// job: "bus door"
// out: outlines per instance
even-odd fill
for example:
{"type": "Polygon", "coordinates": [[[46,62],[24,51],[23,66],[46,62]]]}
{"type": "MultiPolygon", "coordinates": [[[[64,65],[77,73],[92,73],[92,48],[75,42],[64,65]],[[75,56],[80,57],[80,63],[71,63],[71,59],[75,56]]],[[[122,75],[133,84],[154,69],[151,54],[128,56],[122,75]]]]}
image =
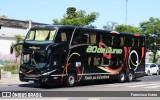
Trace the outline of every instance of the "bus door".
{"type": "Polygon", "coordinates": [[[64,68],[65,69],[67,61],[67,58],[69,50],[69,45],[71,38],[73,30],[74,29],[59,29],[59,31],[58,31],[56,39],[55,38],[55,43],[60,43],[60,45],[56,46],[58,47],[53,48],[53,52],[50,54],[52,55],[50,59],[51,59],[51,67],[55,68],[56,70],[57,68],[57,75],[65,74],[63,72],[64,68]]]}
{"type": "Polygon", "coordinates": [[[79,76],[83,77],[80,79],[84,79],[84,76],[87,75],[92,72],[92,70],[89,65],[88,62],[88,54],[86,53],[86,49],[87,49],[89,45],[88,40],[89,42],[89,34],[85,31],[87,30],[81,29],[76,29],[76,30],[73,36],[71,44],[70,49],[69,59],[72,59],[68,61],[71,61],[77,68],[75,69],[79,70],[78,72],[79,76]]]}

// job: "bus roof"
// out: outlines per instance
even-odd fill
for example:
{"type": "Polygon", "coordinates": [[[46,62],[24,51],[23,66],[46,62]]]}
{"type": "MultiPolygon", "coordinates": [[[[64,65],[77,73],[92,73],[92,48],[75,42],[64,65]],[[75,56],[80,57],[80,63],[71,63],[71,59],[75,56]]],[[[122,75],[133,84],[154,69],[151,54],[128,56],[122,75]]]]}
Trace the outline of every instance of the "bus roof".
{"type": "Polygon", "coordinates": [[[75,28],[80,29],[86,29],[91,31],[95,31],[103,33],[103,32],[108,33],[112,33],[110,34],[114,33],[112,34],[118,34],[131,36],[144,37],[145,35],[144,34],[132,33],[120,32],[105,30],[100,29],[88,28],[76,26],[62,25],[36,25],[38,26],[34,26],[34,27],[30,29],[68,29],[66,28],[72,29],[70,28],[75,29],[75,28]]]}
{"type": "Polygon", "coordinates": [[[32,29],[49,29],[62,28],[75,28],[76,26],[62,25],[38,25],[31,28],[32,29]]]}

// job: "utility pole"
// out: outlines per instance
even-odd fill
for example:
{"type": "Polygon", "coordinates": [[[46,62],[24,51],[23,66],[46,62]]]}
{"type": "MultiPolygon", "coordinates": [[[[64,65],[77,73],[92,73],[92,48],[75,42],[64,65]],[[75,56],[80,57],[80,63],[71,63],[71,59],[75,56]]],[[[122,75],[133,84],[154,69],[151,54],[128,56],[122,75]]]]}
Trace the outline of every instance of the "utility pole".
{"type": "Polygon", "coordinates": [[[127,6],[128,0],[125,0],[126,4],[126,16],[125,21],[125,25],[127,25],[127,6]]]}

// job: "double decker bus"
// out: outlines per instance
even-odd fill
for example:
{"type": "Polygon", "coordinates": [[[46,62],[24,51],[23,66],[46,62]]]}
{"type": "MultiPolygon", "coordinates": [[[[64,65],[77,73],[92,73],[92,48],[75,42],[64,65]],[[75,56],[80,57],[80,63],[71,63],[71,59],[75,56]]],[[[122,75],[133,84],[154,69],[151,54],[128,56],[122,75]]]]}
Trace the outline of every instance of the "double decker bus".
{"type": "Polygon", "coordinates": [[[135,78],[143,77],[145,73],[145,36],[143,35],[128,33],[119,33],[114,31],[110,31],[97,29],[86,28],[74,26],[54,25],[49,26],[36,26],[30,29],[23,43],[18,43],[11,47],[11,53],[13,53],[14,48],[18,45],[22,45],[22,49],[21,60],[20,64],[19,77],[20,81],[32,81],[40,83],[41,85],[48,84],[61,83],[65,84],[70,87],[75,85],[75,83],[85,81],[102,80],[106,80],[115,79],[119,82],[131,81],[135,78]]]}

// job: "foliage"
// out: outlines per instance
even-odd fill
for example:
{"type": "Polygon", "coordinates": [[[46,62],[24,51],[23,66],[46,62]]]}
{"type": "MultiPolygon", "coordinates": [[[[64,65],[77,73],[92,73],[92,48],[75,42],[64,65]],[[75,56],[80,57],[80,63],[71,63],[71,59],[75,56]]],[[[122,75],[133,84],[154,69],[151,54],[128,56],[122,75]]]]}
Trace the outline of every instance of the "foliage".
{"type": "Polygon", "coordinates": [[[144,34],[159,34],[160,32],[160,19],[152,17],[151,18],[150,16],[149,21],[142,22],[141,21],[140,26],[144,34]]]}
{"type": "Polygon", "coordinates": [[[4,71],[9,71],[13,74],[18,74],[19,72],[19,64],[17,63],[10,64],[8,61],[5,61],[5,64],[3,68],[4,71]]]}
{"type": "Polygon", "coordinates": [[[160,29],[160,19],[158,18],[150,17],[148,21],[142,22],[141,21],[140,26],[141,28],[143,33],[148,35],[146,35],[147,42],[146,40],[147,44],[147,49],[152,51],[154,55],[153,60],[154,63],[156,60],[156,55],[158,48],[159,50],[160,40],[160,35],[159,37],[160,29]]]}
{"type": "Polygon", "coordinates": [[[83,26],[95,28],[96,27],[91,24],[92,23],[99,17],[99,13],[93,12],[92,12],[88,14],[86,14],[86,12],[84,10],[76,11],[76,8],[74,7],[71,7],[67,8],[67,9],[66,13],[61,20],[55,19],[53,19],[53,24],[58,25],[68,25],[79,26],[83,26]]]}
{"type": "MultiPolygon", "coordinates": [[[[16,60],[17,62],[17,58],[21,55],[22,46],[19,45],[15,47],[15,52],[16,60]]],[[[21,43],[22,37],[19,35],[14,36],[16,37],[16,40],[15,44],[19,43],[20,41],[21,43]]],[[[13,42],[12,45],[14,45],[13,42]]]]}
{"type": "Polygon", "coordinates": [[[0,18],[7,19],[9,17],[5,15],[1,15],[3,16],[0,16],[0,18]]]}
{"type": "Polygon", "coordinates": [[[108,21],[106,26],[105,24],[103,27],[105,30],[110,30],[111,31],[115,30],[115,28],[117,24],[116,22],[111,22],[110,25],[108,21]]]}
{"type": "Polygon", "coordinates": [[[121,32],[135,33],[141,34],[142,33],[141,29],[130,25],[117,25],[115,28],[116,31],[121,32]]]}
{"type": "Polygon", "coordinates": [[[114,30],[120,32],[134,33],[142,34],[142,33],[141,29],[130,25],[118,25],[118,23],[114,22],[110,23],[111,24],[107,23],[107,25],[104,25],[103,28],[107,30],[114,31],[114,30]]]}

